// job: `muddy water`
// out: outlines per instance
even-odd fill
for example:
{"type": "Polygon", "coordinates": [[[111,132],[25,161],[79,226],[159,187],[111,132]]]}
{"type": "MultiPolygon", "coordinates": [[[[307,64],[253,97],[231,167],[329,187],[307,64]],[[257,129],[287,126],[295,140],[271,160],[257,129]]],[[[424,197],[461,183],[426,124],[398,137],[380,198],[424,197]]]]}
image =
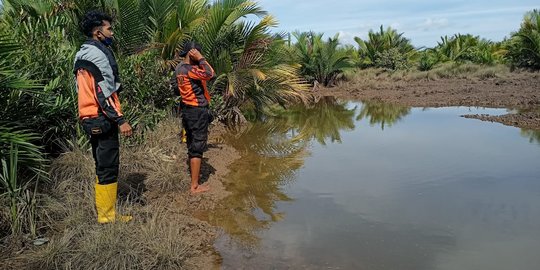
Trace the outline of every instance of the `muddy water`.
{"type": "Polygon", "coordinates": [[[243,157],[232,166],[227,187],[233,194],[221,203],[221,208],[208,214],[207,220],[223,228],[223,234],[215,246],[223,259],[219,262],[223,269],[450,269],[540,269],[540,132],[519,129],[498,124],[459,117],[465,114],[505,114],[506,110],[457,107],[431,109],[398,107],[380,103],[353,103],[325,99],[315,106],[279,112],[250,127],[232,134],[226,140],[237,148],[243,157]]]}

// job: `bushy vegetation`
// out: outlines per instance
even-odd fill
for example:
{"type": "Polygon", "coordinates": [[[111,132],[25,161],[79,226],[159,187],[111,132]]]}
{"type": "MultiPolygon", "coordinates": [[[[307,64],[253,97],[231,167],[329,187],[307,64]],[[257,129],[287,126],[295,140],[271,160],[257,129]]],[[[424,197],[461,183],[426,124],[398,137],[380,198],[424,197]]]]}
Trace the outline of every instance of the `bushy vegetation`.
{"type": "Polygon", "coordinates": [[[508,53],[508,57],[514,66],[539,70],[540,68],[540,10],[535,9],[535,10],[529,12],[525,15],[519,31],[513,33],[511,39],[507,42],[508,53]]]}
{"type": "Polygon", "coordinates": [[[410,60],[416,52],[409,39],[405,38],[403,33],[399,33],[394,29],[390,28],[384,29],[382,24],[378,32],[371,30],[369,31],[367,40],[363,40],[359,37],[355,37],[355,41],[358,43],[360,58],[359,67],[373,67],[384,68],[392,70],[408,68],[410,60]]]}
{"type": "Polygon", "coordinates": [[[46,173],[34,174],[45,170],[46,157],[56,156],[69,148],[88,149],[88,142],[78,123],[77,99],[74,82],[73,69],[74,56],[84,38],[78,28],[80,20],[87,11],[97,9],[114,15],[115,42],[113,49],[119,64],[124,91],[121,93],[124,113],[137,131],[137,137],[126,142],[136,144],[144,141],[144,134],[156,126],[174,107],[174,99],[168,83],[174,67],[179,61],[178,52],[185,41],[194,39],[203,44],[203,53],[214,67],[218,77],[209,84],[219,119],[233,124],[243,119],[242,111],[245,106],[260,112],[267,106],[275,104],[284,105],[292,101],[302,100],[304,91],[308,86],[300,75],[300,66],[289,61],[289,52],[282,37],[269,32],[277,24],[276,20],[256,3],[245,0],[224,0],[218,1],[196,0],[183,1],[167,0],[38,0],[34,1],[16,0],[4,0],[0,15],[0,121],[2,125],[0,140],[2,167],[2,183],[0,190],[2,205],[10,205],[0,210],[11,212],[11,218],[2,218],[2,225],[10,224],[13,233],[29,233],[29,226],[19,221],[27,220],[29,224],[34,220],[21,218],[23,211],[32,211],[31,203],[23,204],[21,199],[32,198],[39,179],[47,179],[46,173]],[[242,19],[250,15],[260,18],[249,22],[242,19]]]}
{"type": "Polygon", "coordinates": [[[306,32],[295,32],[293,35],[297,42],[291,47],[293,61],[301,64],[301,72],[308,81],[312,83],[320,83],[326,86],[332,86],[337,80],[341,79],[345,71],[354,67],[353,54],[354,50],[340,47],[339,40],[339,36],[337,35],[325,41],[322,33],[306,32]]]}
{"type": "MultiPolygon", "coordinates": [[[[534,10],[525,15],[520,30],[512,34],[510,39],[499,42],[495,42],[469,34],[458,34],[442,37],[435,47],[429,48],[415,48],[409,39],[391,27],[385,28],[381,25],[377,31],[370,30],[366,39],[355,37],[356,47],[339,44],[337,36],[324,41],[323,34],[317,34],[312,32],[292,33],[295,41],[291,46],[295,61],[302,65],[301,71],[305,78],[312,83],[322,83],[326,86],[335,84],[338,80],[350,76],[357,76],[358,73],[351,72],[351,68],[357,68],[361,69],[372,68],[393,72],[406,70],[425,72],[433,69],[448,70],[447,66],[453,66],[455,71],[460,70],[455,66],[464,65],[468,66],[481,65],[490,70],[495,70],[489,66],[505,65],[536,70],[540,69],[540,11],[534,10]]],[[[452,72],[446,74],[451,76],[452,72]]]]}

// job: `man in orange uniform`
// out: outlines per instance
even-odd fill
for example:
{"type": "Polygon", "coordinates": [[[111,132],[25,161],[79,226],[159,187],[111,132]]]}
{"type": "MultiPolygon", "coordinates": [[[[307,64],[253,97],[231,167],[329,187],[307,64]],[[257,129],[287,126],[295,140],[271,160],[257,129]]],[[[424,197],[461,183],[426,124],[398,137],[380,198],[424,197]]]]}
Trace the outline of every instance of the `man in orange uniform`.
{"type": "Polygon", "coordinates": [[[111,25],[113,19],[106,14],[96,11],[87,12],[81,23],[81,29],[88,38],[76,54],[74,71],[76,78],[78,97],[79,117],[85,131],[90,137],[96,173],[95,194],[95,199],[97,214],[97,221],[102,224],[112,222],[116,220],[129,221],[131,216],[118,216],[115,210],[117,194],[117,184],[119,169],[119,143],[118,132],[127,137],[132,135],[132,128],[123,116],[118,95],[121,89],[117,63],[109,46],[113,43],[113,33],[111,25]]]}
{"type": "Polygon", "coordinates": [[[210,65],[202,55],[200,51],[202,50],[201,45],[191,41],[186,43],[180,55],[184,60],[176,67],[173,80],[173,87],[182,98],[181,106],[182,110],[182,123],[183,127],[186,131],[188,152],[188,157],[190,165],[191,179],[191,186],[190,190],[192,194],[208,191],[210,187],[199,184],[200,178],[200,171],[203,154],[207,149],[208,130],[210,119],[209,108],[210,96],[207,87],[207,82],[215,76],[214,71],[210,65]]]}

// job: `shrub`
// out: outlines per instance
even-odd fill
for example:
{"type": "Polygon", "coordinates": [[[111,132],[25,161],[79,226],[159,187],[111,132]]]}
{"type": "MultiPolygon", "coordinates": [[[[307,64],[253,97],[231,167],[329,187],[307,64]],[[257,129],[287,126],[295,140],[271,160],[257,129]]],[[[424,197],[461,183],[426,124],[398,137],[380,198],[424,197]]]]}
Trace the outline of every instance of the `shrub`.
{"type": "Polygon", "coordinates": [[[390,28],[384,29],[382,24],[378,33],[370,29],[367,40],[363,40],[359,37],[355,37],[355,41],[358,43],[359,47],[360,67],[382,67],[377,65],[379,64],[389,65],[388,60],[390,60],[390,66],[394,61],[403,62],[398,54],[401,54],[405,59],[409,59],[416,52],[409,39],[405,38],[402,33],[398,33],[395,29],[390,28]],[[387,59],[379,60],[380,57],[384,57],[387,59]],[[388,51],[393,49],[393,53],[388,51]]]}
{"type": "Polygon", "coordinates": [[[397,48],[392,48],[382,52],[377,52],[376,55],[375,66],[380,68],[384,68],[390,70],[401,70],[409,68],[409,62],[406,55],[400,53],[397,48]]]}

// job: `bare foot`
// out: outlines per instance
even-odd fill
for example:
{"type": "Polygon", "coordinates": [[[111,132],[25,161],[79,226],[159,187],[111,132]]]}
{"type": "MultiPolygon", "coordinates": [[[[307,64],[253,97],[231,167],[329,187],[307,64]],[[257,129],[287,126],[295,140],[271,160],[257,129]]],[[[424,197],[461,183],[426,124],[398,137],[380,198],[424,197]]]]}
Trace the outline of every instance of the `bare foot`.
{"type": "Polygon", "coordinates": [[[206,185],[198,185],[198,186],[194,188],[192,187],[190,190],[192,195],[195,194],[196,194],[209,191],[211,189],[206,185]]]}

